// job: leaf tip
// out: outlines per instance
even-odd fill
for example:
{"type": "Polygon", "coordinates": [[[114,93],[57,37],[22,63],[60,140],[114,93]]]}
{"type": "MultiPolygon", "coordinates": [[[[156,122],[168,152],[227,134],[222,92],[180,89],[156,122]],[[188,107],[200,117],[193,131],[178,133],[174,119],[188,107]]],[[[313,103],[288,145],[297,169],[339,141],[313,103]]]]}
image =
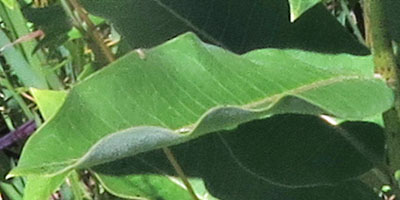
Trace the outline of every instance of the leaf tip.
{"type": "Polygon", "coordinates": [[[299,16],[295,15],[292,11],[290,14],[290,22],[292,23],[297,19],[298,19],[299,16]]]}
{"type": "Polygon", "coordinates": [[[5,176],[5,179],[10,179],[15,177],[27,175],[24,171],[24,170],[17,166],[15,168],[11,169],[9,173],[5,176]]]}
{"type": "Polygon", "coordinates": [[[12,170],[10,173],[6,175],[5,179],[7,180],[17,176],[16,174],[13,174],[12,170]]]}
{"type": "Polygon", "coordinates": [[[287,0],[289,1],[290,11],[290,22],[292,23],[295,21],[302,15],[310,9],[322,1],[320,0],[311,0],[307,1],[297,0],[287,0]]]}

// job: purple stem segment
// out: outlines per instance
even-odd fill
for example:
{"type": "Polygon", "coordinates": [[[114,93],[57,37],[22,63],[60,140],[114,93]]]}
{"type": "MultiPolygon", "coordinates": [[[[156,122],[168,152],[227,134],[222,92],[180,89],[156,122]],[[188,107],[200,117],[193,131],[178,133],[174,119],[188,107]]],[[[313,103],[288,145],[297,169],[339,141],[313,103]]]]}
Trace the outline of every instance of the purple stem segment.
{"type": "Polygon", "coordinates": [[[16,130],[12,131],[4,136],[0,138],[0,150],[6,148],[11,145],[15,142],[26,138],[32,134],[36,129],[37,127],[35,121],[31,120],[18,127],[16,130]]]}

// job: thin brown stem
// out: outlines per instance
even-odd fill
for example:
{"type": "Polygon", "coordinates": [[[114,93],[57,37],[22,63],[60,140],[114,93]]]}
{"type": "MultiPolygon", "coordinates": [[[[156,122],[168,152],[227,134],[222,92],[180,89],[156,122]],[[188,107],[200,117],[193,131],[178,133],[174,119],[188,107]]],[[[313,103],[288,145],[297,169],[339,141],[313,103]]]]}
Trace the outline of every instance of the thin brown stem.
{"type": "Polygon", "coordinates": [[[115,56],[103,41],[101,34],[99,32],[94,24],[90,19],[88,16],[88,14],[83,8],[78,1],[79,0],[69,0],[69,2],[82,20],[84,21],[88,28],[86,32],[100,50],[103,55],[106,59],[108,63],[115,61],[115,56]]]}
{"type": "Polygon", "coordinates": [[[172,152],[169,148],[165,147],[163,150],[166,156],[171,164],[174,168],[177,173],[183,182],[187,189],[190,195],[192,196],[193,200],[199,200],[194,191],[186,176],[183,171],[181,167],[178,163],[175,157],[172,152]]]}
{"type": "Polygon", "coordinates": [[[364,20],[365,38],[365,44],[367,47],[371,47],[371,41],[370,20],[370,2],[369,4],[368,0],[363,0],[365,1],[362,1],[363,12],[364,20]]]}

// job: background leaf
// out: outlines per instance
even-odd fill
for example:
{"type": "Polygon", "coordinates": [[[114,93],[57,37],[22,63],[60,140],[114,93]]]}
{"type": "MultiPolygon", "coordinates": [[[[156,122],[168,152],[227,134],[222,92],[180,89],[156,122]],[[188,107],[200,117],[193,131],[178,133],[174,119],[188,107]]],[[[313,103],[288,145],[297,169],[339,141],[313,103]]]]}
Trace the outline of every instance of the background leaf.
{"type": "Polygon", "coordinates": [[[31,92],[42,115],[45,120],[49,120],[51,116],[52,116],[57,113],[57,111],[62,105],[67,95],[67,92],[63,91],[44,90],[34,89],[36,88],[31,88],[31,92]]]}
{"type": "Polygon", "coordinates": [[[38,46],[35,47],[35,50],[42,47],[49,47],[53,49],[56,48],[69,39],[67,34],[72,28],[71,19],[68,18],[61,5],[57,4],[52,5],[47,7],[42,8],[38,8],[26,7],[23,11],[25,17],[36,26],[37,29],[41,29],[45,34],[44,39],[39,42],[38,46]]]}
{"type": "Polygon", "coordinates": [[[398,42],[400,42],[400,16],[398,13],[398,12],[400,8],[400,2],[395,0],[388,0],[390,1],[385,1],[385,13],[387,20],[387,22],[381,22],[384,23],[389,23],[386,25],[388,25],[390,32],[391,37],[392,35],[392,39],[398,42]]]}
{"type": "Polygon", "coordinates": [[[23,199],[26,200],[40,200],[47,199],[58,189],[70,172],[65,172],[67,173],[60,174],[56,176],[49,177],[32,175],[27,177],[27,182],[24,190],[24,194],[23,199]]]}
{"type": "Polygon", "coordinates": [[[175,200],[173,199],[189,200],[193,199],[183,185],[177,177],[168,177],[168,176],[153,174],[155,175],[150,174],[148,175],[142,175],[127,177],[123,179],[118,179],[111,177],[104,176],[102,177],[98,177],[100,181],[105,187],[109,191],[114,195],[129,199],[136,198],[152,199],[175,200]]]}
{"type": "MultiPolygon", "coordinates": [[[[48,86],[44,75],[44,71],[43,71],[38,68],[33,67],[26,61],[24,57],[15,47],[11,46],[12,47],[5,48],[2,53],[13,71],[17,75],[19,79],[25,86],[46,89],[48,86]]],[[[11,42],[3,31],[4,30],[0,30],[0,47],[4,46],[11,43],[11,42]]]]}
{"type": "MultiPolygon", "coordinates": [[[[66,178],[71,173],[68,172],[53,176],[48,177],[44,176],[37,176],[33,175],[27,177],[27,182],[24,190],[24,194],[23,198],[26,200],[38,200],[47,199],[59,188],[66,178]]],[[[35,100],[44,119],[47,120],[56,113],[63,103],[67,94],[65,91],[60,91],[42,90],[31,88],[31,92],[35,100]]]]}
{"type": "Polygon", "coordinates": [[[15,5],[15,0],[2,0],[1,2],[10,9],[14,9],[15,5]]]}
{"type": "MultiPolygon", "coordinates": [[[[14,54],[14,58],[6,59],[7,63],[18,63],[17,66],[11,68],[26,68],[27,70],[23,72],[18,72],[18,70],[14,69],[18,75],[18,77],[26,87],[33,87],[43,89],[49,89],[47,88],[59,89],[64,87],[54,72],[48,69],[50,66],[45,62],[46,58],[43,51],[39,51],[34,54],[33,53],[37,44],[36,40],[29,40],[31,41],[26,41],[16,46],[16,48],[7,48],[4,53],[6,54],[7,50],[12,51],[16,51],[19,55],[14,54]],[[26,82],[27,78],[32,79],[30,82],[26,82]],[[39,82],[34,84],[32,82],[39,82]]],[[[8,32],[9,40],[11,41],[15,41],[19,38],[26,36],[31,33],[31,27],[28,27],[27,22],[23,15],[18,2],[15,1],[15,9],[10,9],[2,4],[0,4],[0,16],[2,19],[8,32]]],[[[2,40],[7,42],[2,43],[10,44],[3,32],[2,40]]]]}
{"type": "Polygon", "coordinates": [[[124,41],[130,45],[131,49],[152,47],[190,30],[206,41],[237,53],[243,53],[255,49],[271,47],[276,48],[292,48],[332,53],[370,54],[368,50],[354,39],[321,4],[312,8],[294,23],[290,23],[288,2],[284,0],[232,0],[228,1],[222,0],[207,1],[183,0],[172,1],[168,0],[152,0],[148,1],[136,0],[83,0],[82,2],[88,11],[101,16],[110,20],[123,37],[124,41]]]}
{"type": "MultiPolygon", "coordinates": [[[[341,134],[340,127],[356,138],[368,149],[383,159],[384,147],[383,129],[373,123],[357,122],[347,122],[338,127],[333,127],[317,117],[302,115],[279,115],[267,119],[250,122],[242,125],[237,129],[216,134],[211,134],[190,142],[172,147],[172,150],[187,176],[203,178],[207,187],[212,194],[221,199],[255,199],[288,199],[292,200],[322,199],[326,200],[341,199],[377,199],[376,195],[363,184],[352,179],[367,171],[372,167],[371,163],[352,146],[341,134]]],[[[116,195],[134,198],[135,189],[129,190],[119,189],[133,186],[140,177],[159,174],[172,176],[176,174],[160,149],[150,152],[91,168],[96,172],[104,185],[116,195]]]]}

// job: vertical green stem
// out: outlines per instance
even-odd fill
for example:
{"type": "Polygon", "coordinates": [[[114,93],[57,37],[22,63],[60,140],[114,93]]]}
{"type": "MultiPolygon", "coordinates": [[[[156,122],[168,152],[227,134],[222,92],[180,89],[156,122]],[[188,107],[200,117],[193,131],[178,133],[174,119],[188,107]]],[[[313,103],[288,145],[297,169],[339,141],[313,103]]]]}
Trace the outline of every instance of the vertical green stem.
{"type": "MultiPolygon", "coordinates": [[[[399,72],[396,61],[395,55],[393,49],[392,42],[387,24],[388,22],[385,13],[385,4],[388,0],[364,0],[364,7],[367,36],[367,43],[370,45],[374,60],[375,68],[376,73],[380,73],[387,82],[393,89],[395,93],[395,103],[393,108],[383,114],[386,132],[388,153],[387,158],[387,163],[393,169],[400,169],[400,159],[399,155],[400,151],[400,117],[399,78],[399,72]]],[[[389,174],[392,178],[392,185],[395,193],[400,194],[399,189],[397,185],[397,181],[393,179],[393,174],[389,174]]]]}
{"type": "MultiPolygon", "coordinates": [[[[8,79],[7,75],[4,73],[2,74],[7,77],[3,78],[0,78],[0,85],[4,86],[11,94],[18,104],[27,118],[30,119],[34,119],[34,115],[32,111],[30,110],[28,106],[23,99],[18,93],[16,93],[14,88],[8,79]]],[[[3,68],[0,64],[0,72],[4,72],[3,69],[3,68]]]]}
{"type": "Polygon", "coordinates": [[[387,21],[384,8],[385,0],[366,0],[366,6],[369,10],[368,15],[369,13],[368,19],[369,25],[368,29],[370,37],[371,43],[371,48],[374,58],[375,68],[376,72],[381,74],[389,83],[393,88],[398,89],[398,73],[396,61],[393,50],[392,42],[387,26],[387,21]]]}
{"type": "Polygon", "coordinates": [[[7,79],[1,79],[0,81],[1,85],[2,85],[10,92],[14,99],[15,99],[22,110],[25,116],[29,119],[34,119],[34,115],[32,111],[30,110],[28,106],[20,95],[15,92],[15,90],[11,84],[7,79]]]}
{"type": "Polygon", "coordinates": [[[346,16],[348,22],[353,30],[354,34],[359,41],[360,42],[363,44],[365,43],[364,39],[357,25],[357,23],[351,16],[351,14],[347,4],[347,1],[345,0],[340,0],[340,4],[342,9],[346,16]]]}

